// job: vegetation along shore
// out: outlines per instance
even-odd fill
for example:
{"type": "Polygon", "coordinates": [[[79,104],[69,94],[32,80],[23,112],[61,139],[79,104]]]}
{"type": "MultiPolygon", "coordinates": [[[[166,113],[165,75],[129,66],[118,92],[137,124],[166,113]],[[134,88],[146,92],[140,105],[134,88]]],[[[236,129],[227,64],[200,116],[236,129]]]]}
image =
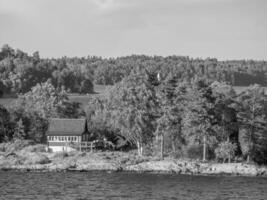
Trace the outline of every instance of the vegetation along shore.
{"type": "Polygon", "coordinates": [[[0,170],[12,170],[34,172],[55,172],[72,171],[83,172],[95,170],[101,170],[111,172],[116,172],[121,171],[143,173],[162,173],[181,174],[204,175],[229,175],[252,176],[267,176],[267,167],[262,166],[258,166],[254,164],[238,163],[224,163],[206,162],[204,163],[199,161],[187,159],[176,159],[168,157],[163,159],[159,158],[159,157],[145,156],[140,157],[136,152],[111,152],[107,151],[103,152],[102,151],[92,152],[69,152],[47,153],[44,145],[35,145],[31,146],[27,146],[12,152],[0,152],[0,170]]]}
{"type": "Polygon", "coordinates": [[[68,170],[84,171],[93,170],[155,172],[198,174],[229,174],[252,175],[266,175],[267,153],[267,97],[263,86],[267,86],[267,61],[218,61],[214,59],[196,59],[178,56],[161,57],[139,56],[131,56],[111,59],[105,59],[96,57],[48,59],[40,58],[38,51],[31,55],[4,45],[0,52],[0,97],[16,97],[16,103],[7,105],[0,105],[0,168],[4,169],[57,171],[68,170]],[[46,152],[47,140],[47,130],[51,118],[85,119],[90,141],[105,141],[108,145],[100,146],[91,152],[84,152],[78,151],[57,153],[53,152],[46,152]],[[87,97],[80,102],[75,99],[70,93],[78,93],[87,97]],[[237,93],[233,88],[235,86],[247,86],[242,92],[237,93]],[[108,89],[100,93],[95,88],[96,83],[100,88],[109,85],[108,89]]]}

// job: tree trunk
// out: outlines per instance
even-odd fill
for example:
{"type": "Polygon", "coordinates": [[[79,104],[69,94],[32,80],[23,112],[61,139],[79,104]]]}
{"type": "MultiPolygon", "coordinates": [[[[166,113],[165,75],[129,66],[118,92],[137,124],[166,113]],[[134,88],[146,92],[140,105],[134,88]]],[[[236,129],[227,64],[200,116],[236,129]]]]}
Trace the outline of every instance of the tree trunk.
{"type": "Polygon", "coordinates": [[[138,155],[141,156],[142,156],[143,152],[143,148],[141,143],[138,141],[137,142],[138,155]]]}
{"type": "MultiPolygon", "coordinates": [[[[228,163],[232,162],[231,161],[231,152],[229,152],[228,157],[228,163]]],[[[227,139],[228,143],[230,142],[230,137],[229,135],[227,139]]]]}
{"type": "Polygon", "coordinates": [[[161,157],[163,160],[164,154],[164,136],[162,133],[161,138],[161,157]]]}
{"type": "Polygon", "coordinates": [[[140,155],[140,144],[137,140],[137,145],[138,155],[140,155]]]}
{"type": "Polygon", "coordinates": [[[206,136],[204,136],[203,139],[203,162],[207,161],[206,160],[206,136]]]}

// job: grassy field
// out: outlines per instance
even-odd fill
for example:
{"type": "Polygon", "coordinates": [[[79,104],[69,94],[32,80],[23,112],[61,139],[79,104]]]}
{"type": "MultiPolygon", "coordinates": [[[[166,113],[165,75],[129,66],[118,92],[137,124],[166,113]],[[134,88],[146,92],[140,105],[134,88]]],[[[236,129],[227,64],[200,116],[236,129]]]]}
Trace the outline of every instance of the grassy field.
{"type": "MultiPolygon", "coordinates": [[[[95,96],[100,96],[105,95],[109,87],[104,85],[96,85],[94,86],[95,92],[94,94],[86,94],[88,95],[80,94],[69,94],[69,99],[74,102],[78,102],[82,104],[82,105],[84,108],[87,104],[89,100],[89,99],[92,95],[95,96]]],[[[0,98],[0,104],[4,105],[5,107],[9,107],[14,105],[16,101],[16,98],[0,98]]],[[[247,87],[245,86],[235,86],[234,88],[235,90],[238,94],[244,91],[247,87]]],[[[267,87],[265,87],[265,92],[267,95],[267,87]]]]}
{"type": "MultiPolygon", "coordinates": [[[[77,102],[81,103],[84,108],[87,104],[90,98],[90,97],[95,96],[100,96],[105,95],[107,90],[110,87],[103,85],[95,85],[94,88],[95,93],[93,94],[82,94],[74,93],[68,94],[70,101],[77,102]]],[[[0,98],[0,104],[1,104],[6,107],[11,107],[15,105],[16,101],[17,98],[0,98]]]]}
{"type": "Polygon", "coordinates": [[[90,97],[95,96],[101,96],[105,95],[109,87],[104,85],[94,85],[94,89],[95,93],[93,94],[77,94],[73,93],[68,95],[68,96],[70,100],[70,101],[77,102],[81,103],[84,108],[87,105],[90,98],[90,97]]]}

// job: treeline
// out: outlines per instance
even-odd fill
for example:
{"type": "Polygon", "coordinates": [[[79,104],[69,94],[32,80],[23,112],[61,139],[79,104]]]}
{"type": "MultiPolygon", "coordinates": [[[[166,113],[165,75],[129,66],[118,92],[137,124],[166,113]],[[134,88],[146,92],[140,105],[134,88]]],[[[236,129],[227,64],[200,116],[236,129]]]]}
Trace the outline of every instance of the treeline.
{"type": "Polygon", "coordinates": [[[140,67],[133,71],[120,82],[110,88],[109,92],[104,96],[98,96],[92,95],[85,111],[81,110],[78,103],[70,102],[64,90],[58,91],[49,81],[37,85],[24,95],[19,96],[16,105],[8,109],[0,106],[0,142],[4,142],[17,139],[32,140],[38,143],[46,142],[45,137],[50,117],[71,118],[87,117],[88,125],[92,140],[106,140],[113,143],[116,149],[137,149],[139,155],[168,156],[183,158],[201,159],[205,160],[232,161],[252,160],[260,164],[267,164],[267,98],[262,87],[258,85],[253,85],[243,92],[237,95],[230,85],[223,82],[211,81],[200,77],[187,81],[170,74],[163,82],[159,78],[140,67]]]}
{"type": "Polygon", "coordinates": [[[0,54],[0,94],[21,93],[25,93],[38,83],[44,82],[48,80],[52,83],[55,88],[60,89],[64,89],[68,92],[89,93],[93,93],[93,83],[104,85],[113,85],[119,82],[130,74],[132,70],[140,67],[145,69],[151,73],[160,74],[162,80],[164,80],[170,75],[174,75],[180,79],[186,81],[192,80],[196,77],[201,76],[214,81],[223,81],[235,86],[247,86],[256,83],[267,87],[267,61],[242,60],[236,61],[219,61],[211,58],[203,59],[194,59],[182,56],[170,56],[166,57],[156,56],[134,55],[130,56],[106,59],[99,57],[92,57],[72,58],[64,57],[56,59],[41,59],[38,52],[34,52],[32,56],[20,50],[15,50],[7,45],[3,45],[0,54]]]}
{"type": "Polygon", "coordinates": [[[169,76],[163,81],[158,81],[156,77],[152,74],[147,73],[145,70],[140,69],[131,72],[131,74],[113,87],[105,99],[96,97],[91,100],[89,104],[86,112],[89,123],[88,127],[91,133],[99,137],[116,138],[116,142],[122,145],[128,143],[137,148],[140,155],[146,154],[163,156],[170,155],[177,157],[182,157],[207,160],[208,159],[217,159],[218,161],[245,160],[252,160],[260,164],[267,163],[267,98],[262,87],[258,85],[254,85],[250,87],[244,92],[238,95],[235,92],[232,87],[224,82],[211,81],[201,78],[196,78],[189,81],[185,81],[175,76],[169,76]]]}
{"type": "Polygon", "coordinates": [[[37,84],[48,81],[52,83],[54,87],[60,90],[64,89],[68,92],[89,93],[93,93],[93,84],[90,69],[83,65],[82,59],[74,62],[70,59],[65,58],[57,59],[41,59],[38,52],[34,52],[32,56],[20,50],[15,50],[7,45],[4,45],[0,53],[0,95],[7,94],[19,94],[28,92],[33,87],[37,84]]]}

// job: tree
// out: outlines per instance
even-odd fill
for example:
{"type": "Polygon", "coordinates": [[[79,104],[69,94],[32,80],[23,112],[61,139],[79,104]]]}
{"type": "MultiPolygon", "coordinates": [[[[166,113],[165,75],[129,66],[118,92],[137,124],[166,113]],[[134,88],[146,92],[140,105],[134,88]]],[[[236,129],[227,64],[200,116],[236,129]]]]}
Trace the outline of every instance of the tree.
{"type": "Polygon", "coordinates": [[[185,116],[183,121],[184,125],[184,131],[187,139],[188,145],[196,143],[196,142],[203,145],[203,161],[206,161],[207,146],[213,145],[215,139],[214,134],[218,131],[219,127],[215,123],[214,111],[215,109],[214,98],[212,95],[212,91],[208,84],[203,80],[196,80],[193,84],[192,89],[188,93],[188,97],[187,95],[188,102],[185,116]]]}
{"type": "Polygon", "coordinates": [[[11,137],[12,131],[13,133],[12,128],[10,120],[10,114],[7,109],[5,109],[1,104],[0,106],[0,143],[4,141],[9,140],[11,137]]]}
{"type": "Polygon", "coordinates": [[[247,142],[248,148],[247,162],[249,162],[251,157],[255,160],[255,151],[257,148],[256,142],[260,136],[261,135],[263,136],[266,131],[267,126],[266,119],[266,102],[267,100],[265,95],[264,97],[264,89],[258,85],[255,85],[251,86],[244,92],[238,97],[239,107],[238,118],[242,129],[245,129],[245,141],[247,142]]]}
{"type": "Polygon", "coordinates": [[[137,71],[133,71],[129,77],[123,79],[121,83],[117,84],[109,94],[109,108],[111,111],[111,115],[113,116],[115,129],[119,129],[121,133],[128,141],[137,146],[138,151],[139,155],[143,154],[143,146],[152,140],[154,129],[153,123],[154,121],[154,111],[156,102],[156,98],[154,88],[147,79],[144,72],[141,70],[137,71]]]}
{"type": "Polygon", "coordinates": [[[164,151],[164,137],[168,135],[171,139],[171,144],[173,152],[177,151],[176,150],[175,143],[177,142],[182,143],[181,123],[183,115],[184,107],[184,100],[185,92],[183,83],[178,85],[178,81],[179,81],[177,77],[170,76],[159,88],[158,94],[159,110],[159,117],[157,120],[156,138],[161,137],[161,156],[163,159],[164,151]]]}
{"type": "Polygon", "coordinates": [[[48,125],[48,119],[54,117],[63,117],[71,118],[80,116],[79,106],[78,104],[69,102],[66,93],[63,91],[57,91],[50,82],[46,82],[37,85],[34,87],[27,93],[19,97],[16,106],[12,110],[13,121],[16,122],[22,120],[25,127],[24,129],[26,133],[28,138],[33,140],[36,142],[45,142],[45,133],[47,129],[48,125]]]}
{"type": "MultiPolygon", "coordinates": [[[[236,94],[232,87],[232,86],[229,85],[223,82],[220,83],[216,81],[211,84],[211,86],[213,95],[215,99],[215,117],[218,124],[218,126],[220,126],[222,131],[217,134],[216,136],[219,143],[223,142],[228,141],[228,143],[232,143],[237,147],[235,148],[236,152],[235,153],[240,155],[240,145],[238,139],[238,124],[237,119],[236,102],[235,100],[236,94]]],[[[229,153],[229,157],[231,156],[229,153]]]]}
{"type": "Polygon", "coordinates": [[[81,82],[80,93],[93,93],[94,91],[94,87],[92,82],[90,81],[92,80],[86,79],[81,82]]]}
{"type": "Polygon", "coordinates": [[[41,117],[45,118],[56,117],[58,108],[60,106],[66,101],[68,100],[66,93],[63,91],[58,91],[54,88],[52,84],[48,82],[38,84],[34,87],[29,92],[24,95],[19,97],[18,101],[18,105],[24,107],[25,111],[30,112],[37,112],[41,117]]]}

